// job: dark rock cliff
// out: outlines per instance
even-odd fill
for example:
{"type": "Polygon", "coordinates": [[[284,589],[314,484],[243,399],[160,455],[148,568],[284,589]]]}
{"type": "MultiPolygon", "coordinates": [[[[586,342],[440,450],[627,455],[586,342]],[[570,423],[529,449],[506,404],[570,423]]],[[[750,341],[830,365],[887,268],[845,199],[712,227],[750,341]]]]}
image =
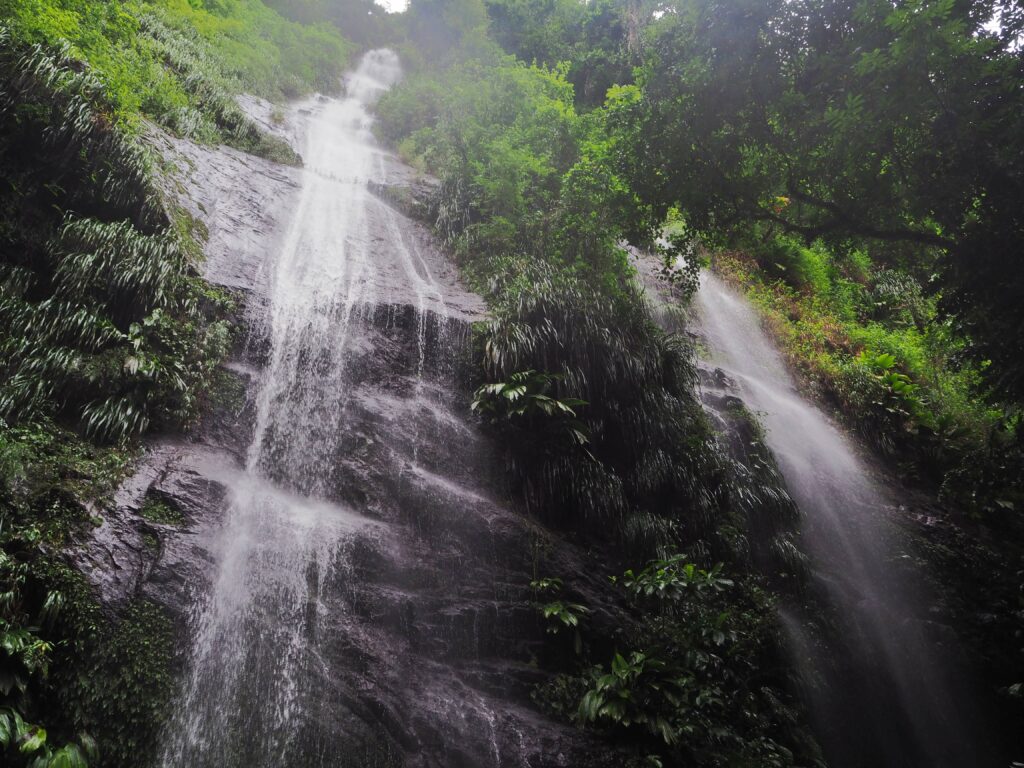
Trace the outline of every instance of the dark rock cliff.
{"type": "MultiPolygon", "coordinates": [[[[540,665],[549,649],[528,583],[539,576],[561,576],[594,611],[594,621],[610,633],[621,617],[596,556],[539,527],[521,513],[505,487],[502,450],[469,417],[471,323],[485,316],[482,301],[460,288],[452,268],[424,228],[401,216],[401,236],[414,244],[443,291],[438,300],[411,295],[387,252],[391,236],[380,221],[372,220],[370,231],[378,249],[376,301],[356,308],[360,339],[348,352],[338,431],[328,438],[333,458],[317,485],[328,490],[319,501],[360,517],[360,532],[329,553],[330,567],[309,569],[306,579],[318,582],[302,630],[314,658],[304,667],[292,705],[302,713],[289,721],[295,733],[277,764],[297,766],[621,766],[622,757],[578,730],[543,716],[529,698],[532,687],[545,678],[540,665]]],[[[218,546],[233,480],[244,469],[256,422],[256,393],[268,359],[268,286],[283,224],[295,202],[303,173],[226,149],[213,150],[164,139],[178,169],[181,201],[209,230],[204,276],[236,293],[242,304],[238,342],[202,424],[191,436],[154,439],[108,509],[98,510],[103,522],[73,556],[111,612],[142,595],[167,610],[179,632],[178,673],[186,680],[197,622],[219,573],[218,546]],[[154,502],[174,513],[161,523],[145,515],[154,502]]],[[[413,176],[391,160],[374,189],[385,202],[423,199],[423,187],[409,184],[413,176]]],[[[264,684],[257,674],[244,690],[258,698],[264,684]]],[[[233,759],[245,761],[244,746],[236,746],[233,759]]],[[[289,485],[269,467],[267,479],[289,485]]]]}

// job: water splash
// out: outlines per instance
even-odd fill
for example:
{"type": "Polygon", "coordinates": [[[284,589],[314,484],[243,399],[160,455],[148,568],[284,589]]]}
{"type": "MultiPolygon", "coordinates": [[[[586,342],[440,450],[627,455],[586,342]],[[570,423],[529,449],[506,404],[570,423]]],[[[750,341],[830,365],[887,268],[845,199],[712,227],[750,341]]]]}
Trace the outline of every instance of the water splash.
{"type": "Polygon", "coordinates": [[[709,364],[722,368],[747,406],[759,416],[790,492],[803,514],[802,540],[814,567],[816,583],[837,615],[840,647],[818,648],[805,630],[805,621],[798,609],[784,611],[782,616],[825,745],[831,765],[948,768],[987,764],[982,754],[985,749],[974,724],[975,712],[953,666],[955,642],[943,644],[929,626],[924,593],[916,579],[897,563],[907,557],[893,518],[897,506],[852,444],[818,407],[801,394],[750,304],[713,274],[705,274],[695,300],[699,329],[709,347],[709,364]]]}

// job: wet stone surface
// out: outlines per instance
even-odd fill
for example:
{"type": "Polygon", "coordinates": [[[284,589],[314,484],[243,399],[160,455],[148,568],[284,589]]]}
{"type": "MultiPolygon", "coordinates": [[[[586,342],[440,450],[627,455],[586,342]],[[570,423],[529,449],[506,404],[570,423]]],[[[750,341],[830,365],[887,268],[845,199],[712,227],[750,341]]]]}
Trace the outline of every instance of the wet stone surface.
{"type": "MultiPolygon", "coordinates": [[[[378,150],[359,156],[382,186],[345,211],[362,223],[347,229],[344,248],[335,240],[304,241],[293,229],[312,183],[318,191],[345,189],[344,179],[307,176],[318,171],[316,152],[303,151],[306,169],[285,168],[223,148],[212,149],[164,138],[164,149],[182,171],[180,194],[209,231],[205,277],[242,295],[247,332],[225,369],[230,389],[189,439],[154,440],[93,534],[74,557],[111,612],[140,594],[165,607],[182,633],[177,671],[182,681],[182,705],[156,764],[166,766],[483,768],[622,765],[622,756],[584,732],[541,715],[528,694],[545,676],[538,665],[549,645],[528,585],[537,574],[562,577],[594,611],[594,621],[612,626],[622,618],[594,557],[530,521],[507,496],[503,453],[470,417],[468,369],[471,323],[485,317],[483,301],[460,287],[454,268],[432,242],[429,232],[401,213],[386,187],[409,186],[413,175],[378,150]],[[174,511],[174,523],[154,523],[141,513],[152,498],[174,511]],[[322,270],[300,302],[288,293],[306,285],[309,252],[322,270]],[[346,302],[324,299],[316,288],[331,280],[349,293],[346,302]],[[317,252],[321,241],[349,254],[345,274],[337,273],[333,250],[317,252]]],[[[302,144],[334,105],[313,99],[290,112],[280,130],[302,144]]]]}

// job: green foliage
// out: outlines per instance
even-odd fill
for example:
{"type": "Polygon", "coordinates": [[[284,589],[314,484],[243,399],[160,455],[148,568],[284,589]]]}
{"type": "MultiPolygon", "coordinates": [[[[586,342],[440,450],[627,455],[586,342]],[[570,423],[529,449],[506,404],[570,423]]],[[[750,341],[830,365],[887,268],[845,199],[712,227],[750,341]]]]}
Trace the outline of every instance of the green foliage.
{"type": "Polygon", "coordinates": [[[77,742],[58,747],[50,740],[44,727],[27,722],[21,714],[32,707],[34,694],[46,684],[54,643],[44,638],[58,618],[65,599],[61,591],[45,590],[41,602],[33,604],[31,561],[25,558],[38,546],[39,529],[16,527],[6,513],[0,510],[0,754],[7,765],[37,768],[83,768],[97,757],[95,743],[89,735],[79,734],[77,742]]]}
{"type": "Polygon", "coordinates": [[[487,14],[482,0],[410,0],[404,19],[408,36],[418,49],[429,61],[450,63],[466,56],[486,54],[494,49],[486,35],[487,14]]]}
{"type": "MultiPolygon", "coordinates": [[[[578,418],[574,408],[585,406],[586,402],[577,398],[559,399],[546,394],[563,377],[530,370],[512,374],[508,381],[483,385],[475,393],[471,409],[496,421],[509,420],[514,422],[543,420],[544,424],[542,428],[556,436],[564,436],[581,447],[589,441],[585,425],[578,418]]],[[[537,430],[536,426],[529,424],[523,428],[537,430]]]]}
{"type": "MultiPolygon", "coordinates": [[[[589,609],[582,604],[561,599],[553,599],[547,602],[538,603],[537,607],[547,623],[546,631],[550,634],[557,634],[564,630],[572,631],[574,652],[578,655],[582,653],[582,635],[580,631],[580,623],[582,618],[589,613],[589,609]]],[[[558,598],[562,590],[562,580],[557,578],[546,578],[537,580],[531,582],[530,587],[540,598],[548,597],[558,598]]]]}
{"type": "Polygon", "coordinates": [[[170,505],[166,500],[157,497],[147,496],[139,510],[139,515],[151,522],[163,525],[179,526],[184,523],[185,519],[181,511],[170,505]]]}
{"type": "Polygon", "coordinates": [[[793,366],[838,407],[843,418],[895,465],[902,474],[939,486],[943,497],[971,515],[984,514],[989,521],[1012,525],[1017,499],[1015,477],[1024,465],[1017,446],[1019,418],[1013,408],[1001,411],[984,403],[983,372],[965,355],[966,342],[938,312],[936,298],[925,295],[918,281],[908,272],[874,264],[864,252],[849,256],[815,247],[824,256],[829,288],[791,285],[785,275],[773,280],[761,254],[752,260],[742,254],[716,254],[715,267],[730,280],[743,286],[758,306],[793,366]]]}
{"type": "Polygon", "coordinates": [[[558,191],[560,174],[569,169],[576,153],[574,131],[576,124],[571,88],[559,72],[505,62],[496,67],[480,61],[469,61],[446,72],[443,88],[431,73],[412,77],[386,94],[379,104],[380,130],[386,139],[399,143],[405,156],[440,174],[443,182],[438,225],[442,233],[464,252],[514,253],[522,249],[532,253],[543,247],[536,228],[551,229],[537,222],[542,211],[550,211],[558,191]]]}
{"type": "Polygon", "coordinates": [[[665,336],[652,324],[619,244],[625,231],[655,231],[628,191],[608,169],[615,148],[602,140],[602,120],[578,117],[564,70],[549,70],[490,55],[460,62],[442,72],[426,71],[410,78],[381,99],[379,130],[412,160],[437,173],[442,179],[437,227],[457,253],[472,281],[489,295],[497,317],[484,338],[484,384],[478,391],[476,408],[509,429],[511,465],[530,508],[547,520],[570,526],[596,520],[612,522],[610,530],[649,552],[684,529],[707,531],[717,492],[710,438],[692,395],[693,371],[688,349],[680,339],[665,336]]]}
{"type": "Polygon", "coordinates": [[[711,592],[720,592],[734,585],[732,581],[721,576],[722,564],[717,564],[709,570],[704,570],[687,561],[684,555],[678,554],[666,559],[651,562],[636,574],[632,569],[626,570],[621,579],[622,587],[635,599],[656,599],[662,606],[672,606],[694,594],[699,599],[711,592]]]}
{"type": "MultiPolygon", "coordinates": [[[[638,650],[613,653],[609,664],[584,667],[577,676],[562,674],[537,691],[536,700],[582,724],[616,733],[620,743],[634,743],[638,754],[666,765],[793,766],[802,760],[783,744],[791,740],[797,716],[782,689],[785,682],[767,675],[775,642],[772,604],[760,590],[740,587],[722,575],[721,564],[704,570],[680,554],[650,563],[638,571],[628,570],[617,582],[640,620],[620,630],[619,640],[638,650]]],[[[816,759],[813,747],[802,759],[816,759]]]]}
{"type": "Polygon", "coordinates": [[[70,694],[77,698],[85,719],[103,750],[99,765],[111,767],[143,762],[153,754],[161,725],[166,719],[174,688],[171,666],[175,643],[171,622],[161,608],[144,600],[137,600],[127,607],[115,625],[94,635],[84,647],[87,662],[70,694]]]}
{"type": "Polygon", "coordinates": [[[615,295],[544,267],[523,265],[518,276],[527,276],[527,285],[501,288],[507,299],[496,307],[497,318],[487,333],[484,368],[488,380],[503,381],[514,372],[525,370],[557,370],[553,398],[587,401],[579,416],[590,438],[585,452],[578,450],[578,441],[555,442],[544,438],[545,431],[519,435],[512,448],[513,468],[523,485],[528,506],[545,519],[569,525],[598,520],[642,550],[686,531],[709,534],[710,519],[720,501],[715,460],[709,445],[710,436],[692,397],[693,372],[688,349],[676,338],[666,336],[653,325],[639,296],[623,289],[615,295]]]}
{"type": "Polygon", "coordinates": [[[149,13],[140,17],[140,29],[151,39],[153,48],[168,71],[181,80],[188,94],[188,102],[165,104],[156,101],[143,103],[142,107],[162,124],[179,135],[199,141],[214,142],[221,140],[242,150],[284,163],[299,165],[300,158],[285,141],[267,134],[245,115],[233,96],[243,85],[241,81],[224,74],[221,63],[201,37],[187,27],[175,28],[166,21],[168,14],[149,13]]]}
{"type": "MultiPolygon", "coordinates": [[[[109,698],[124,708],[110,714],[114,721],[126,720],[131,709],[143,707],[156,692],[154,675],[167,674],[154,657],[141,666],[147,681],[131,698],[122,698],[113,682],[126,672],[121,658],[107,665],[104,654],[112,652],[117,625],[102,615],[83,579],[53,555],[82,533],[81,528],[95,523],[85,504],[101,504],[119,484],[133,457],[126,451],[97,446],[47,421],[11,427],[0,422],[0,708],[10,719],[45,724],[46,740],[32,755],[0,751],[14,765],[35,765],[36,757],[53,767],[79,764],[79,758],[86,758],[90,765],[124,765],[134,761],[111,759],[119,750],[104,721],[86,714],[78,690],[110,680],[109,698]],[[100,744],[102,755],[97,756],[95,744],[100,744]]],[[[129,719],[133,733],[146,734],[144,718],[129,719]]],[[[151,647],[152,637],[138,648],[151,647]]]]}
{"type": "Polygon", "coordinates": [[[585,722],[607,722],[625,727],[638,726],[657,736],[669,747],[678,742],[679,732],[670,719],[671,713],[679,707],[686,694],[686,682],[682,671],[657,658],[649,658],[645,653],[633,651],[627,659],[617,652],[613,657],[609,672],[595,672],[592,689],[587,692],[580,703],[579,718],[585,722]]]}
{"type": "Polygon", "coordinates": [[[195,107],[209,95],[210,83],[229,84],[229,93],[244,89],[267,97],[294,96],[311,89],[334,90],[353,48],[334,28],[327,25],[304,25],[291,22],[258,0],[221,0],[214,2],[179,0],[137,0],[121,3],[108,3],[95,0],[0,0],[0,15],[6,19],[18,39],[51,45],[66,41],[73,45],[72,54],[89,62],[102,79],[119,120],[135,123],[140,112],[156,119],[173,108],[195,107]]]}
{"type": "Polygon", "coordinates": [[[876,382],[877,399],[871,404],[897,418],[906,419],[920,417],[924,405],[916,395],[918,388],[907,375],[895,370],[895,356],[888,354],[873,355],[863,349],[856,359],[855,364],[866,369],[876,382]]]}
{"type": "Polygon", "coordinates": [[[4,765],[18,766],[22,765],[34,768],[85,768],[98,757],[98,750],[91,738],[83,734],[81,738],[81,744],[72,743],[55,750],[48,743],[46,730],[41,727],[27,723],[23,720],[17,710],[0,708],[0,754],[8,753],[7,759],[12,761],[4,765]]]}
{"type": "Polygon", "coordinates": [[[829,295],[831,288],[831,284],[826,257],[820,250],[804,247],[790,238],[772,238],[757,251],[757,257],[764,272],[767,276],[781,279],[794,288],[801,289],[820,295],[829,295]]]}
{"type": "Polygon", "coordinates": [[[391,14],[372,0],[267,0],[266,4],[285,17],[306,25],[312,25],[329,22],[344,34],[347,39],[366,47],[378,47],[393,41],[399,30],[399,16],[391,14]]]}
{"type": "Polygon", "coordinates": [[[665,232],[663,239],[654,246],[663,263],[659,274],[672,288],[676,299],[682,303],[687,303],[699,287],[699,276],[703,261],[697,252],[694,239],[685,231],[685,226],[681,231],[665,232]]]}
{"type": "Polygon", "coordinates": [[[488,0],[486,4],[491,33],[499,44],[522,61],[554,66],[562,62],[568,62],[567,78],[573,84],[578,102],[582,107],[595,107],[602,103],[609,88],[631,82],[633,65],[636,59],[637,27],[643,17],[642,3],[631,4],[609,0],[580,3],[572,0],[488,0]]]}
{"type": "Polygon", "coordinates": [[[63,57],[80,70],[82,60],[90,65],[91,91],[103,93],[108,119],[133,133],[138,132],[142,115],[181,135],[201,142],[222,142],[279,162],[297,164],[301,161],[287,143],[267,134],[243,113],[233,96],[243,90],[274,98],[297,95],[313,88],[334,91],[353,47],[327,25],[310,27],[288,22],[257,0],[234,0],[228,3],[190,3],[185,0],[137,0],[127,3],[106,3],[89,0],[0,0],[0,6],[14,40],[49,47],[63,46],[63,57]]]}
{"type": "MultiPolygon", "coordinates": [[[[663,213],[680,207],[692,229],[717,243],[764,224],[811,244],[820,239],[836,250],[867,247],[883,252],[890,267],[914,267],[929,278],[925,287],[971,342],[964,352],[980,362],[992,360],[984,375],[1006,396],[1017,401],[1024,392],[1024,356],[1019,342],[1024,274],[1015,266],[1024,225],[1019,201],[1024,195],[1022,99],[1019,39],[991,30],[990,21],[1005,10],[1013,28],[1021,16],[995,0],[961,3],[946,0],[823,2],[683,0],[667,4],[645,30],[635,98],[609,129],[622,147],[616,169],[640,198],[663,213]]],[[[775,257],[765,264],[795,286],[824,290],[818,249],[774,242],[775,257]]]]}
{"type": "MultiPolygon", "coordinates": [[[[185,423],[195,418],[200,388],[228,343],[226,325],[208,320],[200,309],[201,283],[189,273],[188,244],[168,220],[146,150],[105,118],[111,107],[98,80],[67,57],[67,48],[53,52],[10,44],[0,55],[5,120],[0,130],[0,154],[5,158],[4,179],[20,192],[21,206],[0,211],[0,236],[5,240],[5,257],[0,264],[0,310],[4,381],[0,388],[0,414],[10,419],[28,420],[55,413],[77,421],[98,439],[117,440],[140,433],[151,424],[185,423]],[[25,209],[37,211],[25,218],[25,209]]],[[[10,43],[10,32],[0,30],[10,43]]]]}

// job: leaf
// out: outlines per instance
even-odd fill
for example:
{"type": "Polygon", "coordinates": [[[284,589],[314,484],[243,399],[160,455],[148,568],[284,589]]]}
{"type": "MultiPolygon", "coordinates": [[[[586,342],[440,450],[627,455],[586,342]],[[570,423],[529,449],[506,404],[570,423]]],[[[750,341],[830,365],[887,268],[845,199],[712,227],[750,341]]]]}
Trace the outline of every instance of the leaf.
{"type": "Polygon", "coordinates": [[[83,752],[87,761],[98,761],[100,754],[99,746],[96,741],[87,733],[83,732],[79,734],[79,741],[83,752]]]}
{"type": "Polygon", "coordinates": [[[47,768],[88,768],[88,763],[82,751],[77,745],[72,744],[64,747],[54,754],[49,760],[47,764],[47,768]]]}
{"type": "Polygon", "coordinates": [[[19,749],[22,754],[30,754],[41,748],[45,744],[47,733],[42,727],[35,727],[21,745],[19,749]]]}
{"type": "MultiPolygon", "coordinates": [[[[15,685],[16,681],[15,675],[9,670],[5,668],[0,668],[0,695],[9,696],[15,685]]],[[[2,714],[0,717],[4,717],[2,714]]]]}
{"type": "Polygon", "coordinates": [[[9,715],[5,712],[0,712],[0,746],[5,748],[9,746],[13,737],[13,724],[9,715]]]}

